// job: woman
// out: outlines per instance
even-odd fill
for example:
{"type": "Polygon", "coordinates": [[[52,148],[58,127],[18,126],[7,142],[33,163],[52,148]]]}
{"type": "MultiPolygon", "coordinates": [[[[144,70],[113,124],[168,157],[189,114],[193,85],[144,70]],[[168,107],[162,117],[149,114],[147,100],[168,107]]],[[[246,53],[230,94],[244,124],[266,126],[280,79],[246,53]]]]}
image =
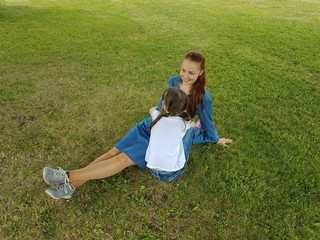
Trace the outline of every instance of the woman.
{"type": "MultiPolygon", "coordinates": [[[[146,164],[145,157],[149,142],[150,136],[150,132],[149,128],[152,121],[151,116],[138,124],[119,142],[108,152],[98,158],[86,167],[68,172],[61,169],[57,170],[51,168],[45,167],[43,173],[45,181],[49,184],[59,184],[58,186],[46,190],[47,194],[56,199],[72,197],[74,190],[89,180],[105,178],[115,174],[130,166],[137,165],[142,168],[146,168],[146,164]]],[[[188,160],[191,147],[191,144],[212,142],[228,148],[227,143],[232,143],[233,140],[225,138],[219,138],[213,121],[212,102],[211,96],[205,89],[206,80],[205,63],[205,57],[201,52],[191,51],[184,57],[180,73],[180,77],[172,77],[169,82],[169,87],[177,87],[184,91],[189,97],[188,112],[191,117],[198,115],[201,123],[201,128],[193,128],[189,129],[183,139],[186,161],[188,160]]],[[[162,104],[162,99],[157,107],[160,111],[162,104]]]]}

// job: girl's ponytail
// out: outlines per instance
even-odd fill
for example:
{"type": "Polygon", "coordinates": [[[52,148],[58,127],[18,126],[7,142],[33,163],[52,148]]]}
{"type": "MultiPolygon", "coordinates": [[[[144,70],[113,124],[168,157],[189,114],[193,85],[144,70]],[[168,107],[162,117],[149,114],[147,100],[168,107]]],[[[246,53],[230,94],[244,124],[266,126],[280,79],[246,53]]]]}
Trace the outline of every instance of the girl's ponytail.
{"type": "Polygon", "coordinates": [[[154,119],[150,125],[149,129],[151,130],[152,127],[163,117],[167,117],[171,114],[168,112],[161,112],[157,117],[155,120],[154,119]]]}
{"type": "Polygon", "coordinates": [[[191,121],[192,118],[191,117],[189,113],[185,110],[180,114],[180,116],[183,120],[186,128],[186,121],[191,121]]]}
{"type": "Polygon", "coordinates": [[[187,112],[186,111],[186,110],[182,112],[180,116],[184,121],[190,121],[192,119],[189,113],[187,112]]]}

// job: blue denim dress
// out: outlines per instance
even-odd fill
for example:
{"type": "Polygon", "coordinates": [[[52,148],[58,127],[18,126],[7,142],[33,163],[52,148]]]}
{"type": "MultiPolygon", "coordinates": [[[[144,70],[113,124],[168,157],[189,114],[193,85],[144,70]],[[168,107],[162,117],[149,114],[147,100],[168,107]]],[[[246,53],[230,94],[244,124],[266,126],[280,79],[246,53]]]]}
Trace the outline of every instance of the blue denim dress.
{"type": "MultiPolygon", "coordinates": [[[[183,139],[186,162],[188,161],[191,147],[192,144],[203,143],[209,143],[207,142],[215,143],[219,141],[218,134],[213,121],[212,99],[209,93],[205,89],[205,95],[203,100],[204,108],[202,109],[201,100],[198,105],[198,109],[196,115],[198,115],[204,132],[201,132],[199,128],[192,128],[187,131],[183,139]]],[[[149,127],[152,121],[151,116],[139,123],[121,140],[115,145],[116,148],[127,155],[132,161],[142,168],[146,168],[145,155],[148,147],[150,136],[150,132],[149,127]]],[[[177,77],[172,77],[169,82],[169,87],[179,87],[182,80],[178,75],[177,77]]],[[[186,163],[182,169],[178,170],[179,176],[170,177],[169,179],[172,181],[179,177],[184,171],[186,167],[186,163]]],[[[157,109],[160,110],[162,103],[162,98],[157,109]]]]}

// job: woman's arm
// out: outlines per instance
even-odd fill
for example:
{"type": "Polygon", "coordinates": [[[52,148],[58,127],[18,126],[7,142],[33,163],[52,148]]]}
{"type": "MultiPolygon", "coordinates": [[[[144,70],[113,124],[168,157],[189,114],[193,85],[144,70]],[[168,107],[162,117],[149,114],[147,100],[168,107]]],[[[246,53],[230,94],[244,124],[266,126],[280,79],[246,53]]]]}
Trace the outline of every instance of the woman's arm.
{"type": "Polygon", "coordinates": [[[200,119],[201,125],[201,126],[204,131],[199,130],[194,136],[193,143],[202,143],[211,142],[226,147],[228,147],[227,143],[231,143],[235,142],[231,139],[223,138],[219,138],[215,125],[213,121],[212,100],[212,99],[210,95],[206,90],[206,92],[204,100],[204,107],[201,111],[202,105],[201,103],[198,104],[198,108],[197,113],[200,119]]]}
{"type": "Polygon", "coordinates": [[[198,108],[197,113],[200,119],[202,129],[205,130],[202,132],[198,127],[198,131],[194,136],[193,143],[205,143],[210,142],[215,143],[219,142],[220,138],[219,137],[213,121],[212,100],[210,95],[206,90],[206,93],[204,101],[204,107],[202,110],[202,106],[201,101],[198,105],[198,108]]]}

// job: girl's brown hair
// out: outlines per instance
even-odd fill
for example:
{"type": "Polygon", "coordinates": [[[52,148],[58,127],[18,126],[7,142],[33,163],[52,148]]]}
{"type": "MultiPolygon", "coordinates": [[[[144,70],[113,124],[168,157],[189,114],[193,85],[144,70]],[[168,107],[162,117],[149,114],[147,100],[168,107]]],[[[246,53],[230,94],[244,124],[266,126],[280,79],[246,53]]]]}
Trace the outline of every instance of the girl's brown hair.
{"type": "Polygon", "coordinates": [[[186,110],[188,103],[188,98],[186,94],[181,89],[173,87],[168,87],[164,92],[162,96],[163,102],[165,105],[167,109],[167,111],[161,112],[157,117],[151,124],[150,126],[150,130],[162,117],[175,116],[180,116],[184,121],[190,121],[191,119],[190,115],[186,112],[186,110]]]}
{"type": "Polygon", "coordinates": [[[201,100],[202,108],[203,110],[204,105],[203,101],[205,94],[205,86],[207,79],[206,80],[205,59],[203,53],[195,51],[190,51],[192,52],[187,53],[183,60],[188,59],[192,61],[200,64],[200,71],[203,71],[201,75],[200,74],[197,80],[192,86],[190,90],[190,94],[188,108],[188,112],[191,117],[194,117],[196,114],[199,101],[200,100],[201,100]]]}

